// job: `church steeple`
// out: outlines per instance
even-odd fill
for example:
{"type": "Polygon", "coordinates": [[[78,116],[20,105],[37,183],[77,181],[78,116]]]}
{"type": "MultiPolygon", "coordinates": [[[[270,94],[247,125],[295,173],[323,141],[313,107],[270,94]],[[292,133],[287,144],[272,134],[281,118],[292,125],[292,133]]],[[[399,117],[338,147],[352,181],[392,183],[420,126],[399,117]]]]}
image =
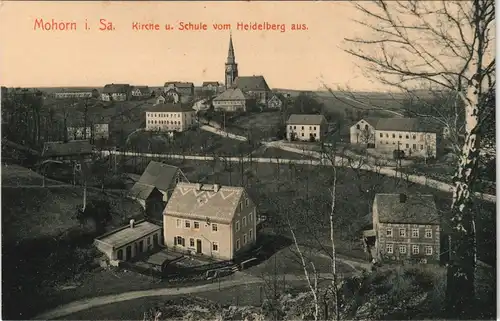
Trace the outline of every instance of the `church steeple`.
{"type": "Polygon", "coordinates": [[[232,33],[230,32],[229,46],[227,60],[225,66],[225,84],[226,88],[228,88],[232,87],[235,80],[238,76],[238,67],[235,58],[234,48],[232,38],[232,33]]]}
{"type": "Polygon", "coordinates": [[[232,37],[232,33],[230,33],[229,47],[228,51],[227,62],[228,64],[233,63],[235,63],[235,57],[233,44],[232,37]]]}

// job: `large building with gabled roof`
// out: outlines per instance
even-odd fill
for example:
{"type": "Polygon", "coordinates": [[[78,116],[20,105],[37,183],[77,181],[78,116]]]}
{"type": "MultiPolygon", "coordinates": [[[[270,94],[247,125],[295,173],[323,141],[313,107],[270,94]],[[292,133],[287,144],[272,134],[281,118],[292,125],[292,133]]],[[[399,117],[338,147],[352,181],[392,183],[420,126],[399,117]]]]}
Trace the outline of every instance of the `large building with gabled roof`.
{"type": "Polygon", "coordinates": [[[287,140],[292,141],[296,140],[303,141],[315,141],[317,142],[322,141],[328,130],[328,123],[326,119],[323,115],[311,114],[291,114],[287,122],[286,129],[286,134],[287,140]]]}
{"type": "Polygon", "coordinates": [[[164,242],[167,247],[177,250],[222,260],[231,260],[241,253],[255,244],[256,234],[256,218],[257,212],[256,207],[244,187],[222,186],[217,184],[181,183],[177,184],[163,213],[164,233],[164,242]]]}
{"type": "Polygon", "coordinates": [[[391,153],[397,152],[404,156],[415,157],[422,157],[431,158],[436,157],[442,136],[442,129],[433,121],[428,119],[414,118],[371,118],[367,117],[360,120],[350,127],[350,138],[351,144],[356,144],[365,145],[370,148],[374,148],[382,152],[391,153]]]}
{"type": "Polygon", "coordinates": [[[254,107],[255,100],[251,98],[244,94],[242,90],[238,88],[229,88],[219,95],[212,100],[212,104],[215,110],[221,111],[232,112],[245,112],[254,107]]]}

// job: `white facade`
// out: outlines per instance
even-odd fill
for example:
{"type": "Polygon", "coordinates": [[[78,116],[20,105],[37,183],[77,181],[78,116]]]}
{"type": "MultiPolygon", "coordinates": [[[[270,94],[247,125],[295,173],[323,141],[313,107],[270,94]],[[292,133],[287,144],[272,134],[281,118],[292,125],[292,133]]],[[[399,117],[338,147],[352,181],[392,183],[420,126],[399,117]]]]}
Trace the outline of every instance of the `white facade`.
{"type": "Polygon", "coordinates": [[[92,96],[92,92],[60,92],[54,94],[54,97],[58,99],[71,98],[91,98],[92,96]]]}
{"type": "Polygon", "coordinates": [[[106,93],[102,93],[101,96],[101,100],[104,101],[112,101],[110,100],[117,101],[126,101],[127,99],[127,94],[125,93],[111,93],[113,94],[106,93]]]}
{"type": "Polygon", "coordinates": [[[193,109],[192,111],[172,112],[146,112],[146,130],[151,131],[174,131],[181,132],[195,126],[195,112],[193,109]]]}
{"type": "Polygon", "coordinates": [[[324,132],[324,128],[321,127],[327,127],[319,124],[313,125],[306,125],[288,124],[287,127],[287,138],[289,141],[293,140],[308,141],[312,141],[311,137],[313,137],[315,141],[321,141],[322,137],[322,132],[324,132]]]}
{"type": "Polygon", "coordinates": [[[420,157],[436,157],[437,149],[437,135],[434,133],[428,133],[404,131],[385,131],[377,130],[375,133],[375,149],[389,153],[390,153],[396,150],[404,151],[405,155],[409,157],[413,156],[420,157]]]}
{"type": "Polygon", "coordinates": [[[375,128],[370,124],[364,120],[357,121],[357,123],[350,127],[350,144],[356,144],[371,145],[375,144],[375,128]]]}

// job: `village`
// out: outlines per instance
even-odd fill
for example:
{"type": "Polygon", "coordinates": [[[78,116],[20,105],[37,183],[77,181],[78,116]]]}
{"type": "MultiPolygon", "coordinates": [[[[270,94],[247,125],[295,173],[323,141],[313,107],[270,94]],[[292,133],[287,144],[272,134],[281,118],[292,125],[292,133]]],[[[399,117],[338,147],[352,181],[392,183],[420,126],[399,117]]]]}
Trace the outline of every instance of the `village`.
{"type": "MultiPolygon", "coordinates": [[[[263,75],[240,75],[232,35],[224,67],[225,81],[206,81],[197,87],[193,82],[169,80],[161,87],[118,83],[84,89],[2,88],[2,179],[4,234],[7,245],[25,238],[24,247],[40,246],[40,257],[33,260],[43,262],[53,254],[58,263],[65,257],[73,267],[55,277],[52,286],[67,287],[50,299],[64,303],[87,297],[92,292],[107,294],[124,291],[217,284],[221,292],[221,282],[250,283],[266,275],[304,282],[305,259],[312,264],[319,276],[331,273],[332,248],[337,269],[346,277],[380,269],[396,269],[404,264],[439,269],[448,261],[447,226],[442,223],[442,214],[448,206],[455,161],[456,133],[449,127],[430,118],[417,116],[400,107],[404,99],[378,104],[364,96],[345,93],[316,93],[271,88],[263,75]],[[42,106],[33,114],[23,105],[38,103],[42,106]],[[67,249],[49,241],[52,232],[67,249]],[[37,218],[27,218],[34,226],[22,221],[30,210],[37,218]],[[43,242],[31,236],[40,231],[43,242]],[[333,101],[341,107],[329,108],[333,101]]],[[[485,265],[494,263],[490,235],[494,226],[496,196],[493,161],[483,166],[475,194],[482,212],[478,225],[479,259],[485,265]]],[[[37,286],[47,281],[32,280],[33,269],[23,267],[11,282],[13,286],[23,278],[37,286]]],[[[23,261],[22,251],[17,248],[4,254],[13,261],[23,261]]],[[[488,159],[496,156],[494,148],[480,151],[488,159]]],[[[45,273],[48,280],[67,262],[45,273]]],[[[66,316],[57,312],[40,316],[47,319],[66,316]]],[[[12,301],[24,295],[23,290],[9,294],[12,301]]],[[[32,307],[40,313],[44,307],[32,307]]],[[[11,272],[19,267],[13,262],[11,272]]]]}

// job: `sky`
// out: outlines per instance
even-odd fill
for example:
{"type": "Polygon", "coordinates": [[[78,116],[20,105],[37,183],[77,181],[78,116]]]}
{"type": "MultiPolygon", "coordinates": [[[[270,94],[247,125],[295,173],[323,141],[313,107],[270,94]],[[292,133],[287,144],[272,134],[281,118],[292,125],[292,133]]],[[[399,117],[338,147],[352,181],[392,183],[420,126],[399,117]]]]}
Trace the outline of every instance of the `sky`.
{"type": "Polygon", "coordinates": [[[357,13],[349,2],[198,2],[152,2],[68,1],[60,2],[2,1],[0,8],[0,81],[3,86],[36,87],[70,87],[102,86],[107,83],[128,83],[134,85],[162,86],[166,81],[191,81],[198,85],[205,81],[223,81],[230,32],[226,30],[213,30],[213,23],[231,24],[236,59],[240,76],[263,75],[271,88],[316,90],[326,85],[332,88],[340,87],[363,91],[376,91],[385,90],[382,86],[368,80],[357,67],[361,62],[350,56],[342,50],[344,37],[362,36],[360,29],[353,21],[357,13]],[[238,23],[261,23],[286,24],[287,31],[247,31],[235,29],[238,23]],[[76,22],[76,30],[65,31],[43,30],[34,27],[38,18],[48,22],[54,21],[76,22]],[[181,23],[207,23],[207,30],[197,31],[177,30],[181,23]],[[142,23],[159,23],[160,30],[133,30],[133,22],[142,23]],[[114,30],[98,30],[100,18],[113,23],[114,30]],[[291,24],[306,24],[307,30],[291,31],[291,24]],[[172,25],[175,30],[165,30],[165,24],[172,25]],[[90,29],[85,31],[85,21],[90,29]]]}

